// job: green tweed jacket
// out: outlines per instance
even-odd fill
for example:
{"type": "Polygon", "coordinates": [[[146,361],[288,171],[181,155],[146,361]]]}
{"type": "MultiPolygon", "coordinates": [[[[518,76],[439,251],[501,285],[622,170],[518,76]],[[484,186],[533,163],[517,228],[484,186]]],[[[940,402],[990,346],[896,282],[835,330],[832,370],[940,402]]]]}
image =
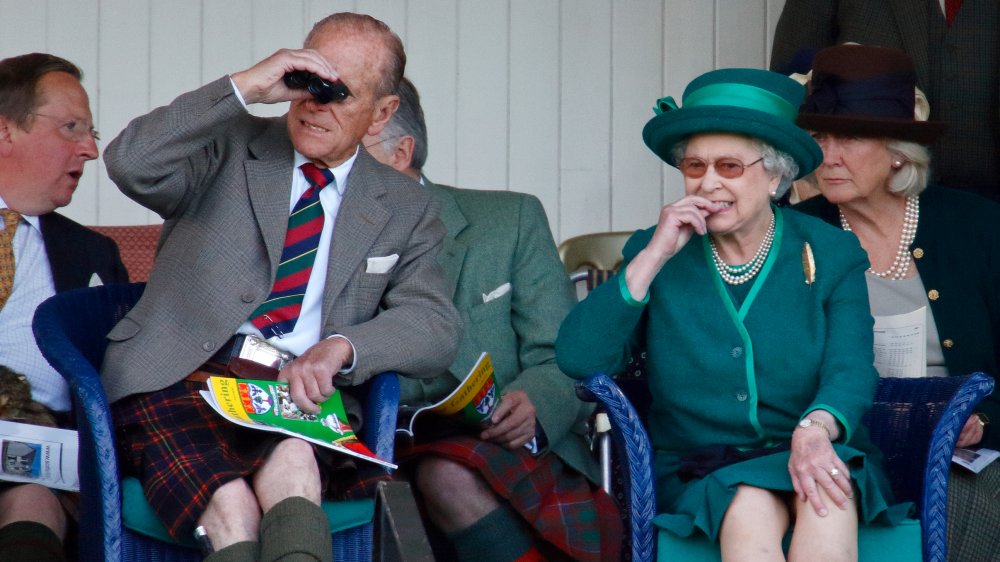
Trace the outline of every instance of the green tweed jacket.
{"type": "Polygon", "coordinates": [[[554,343],[559,324],[575,303],[576,297],[557,253],[543,208],[535,196],[510,192],[467,190],[435,185],[425,180],[427,186],[442,204],[441,218],[447,231],[439,258],[449,283],[453,301],[461,316],[465,329],[456,358],[447,372],[433,379],[416,380],[401,378],[401,404],[422,405],[446,396],[468,372],[484,350],[490,355],[501,391],[524,390],[536,408],[536,416],[549,441],[549,449],[569,465],[596,481],[598,477],[597,466],[587,447],[585,423],[593,408],[576,397],[573,382],[556,367],[554,343]],[[485,303],[484,296],[494,292],[503,293],[485,303]]]}
{"type": "MultiPolygon", "coordinates": [[[[1000,227],[1000,205],[975,195],[937,186],[929,186],[920,196],[917,234],[910,250],[927,293],[932,314],[940,335],[943,354],[950,374],[962,375],[980,371],[997,378],[1000,364],[1000,227]]],[[[995,391],[976,408],[988,415],[992,423],[986,426],[982,446],[1000,450],[1000,395],[995,391]]],[[[820,195],[793,207],[798,211],[819,217],[831,224],[839,226],[838,208],[820,195]]]]}

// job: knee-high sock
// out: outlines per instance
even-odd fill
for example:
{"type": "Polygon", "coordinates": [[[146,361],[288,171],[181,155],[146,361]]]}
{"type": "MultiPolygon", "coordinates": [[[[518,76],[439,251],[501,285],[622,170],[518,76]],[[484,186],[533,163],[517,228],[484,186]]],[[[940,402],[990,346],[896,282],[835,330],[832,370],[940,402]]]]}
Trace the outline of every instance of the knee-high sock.
{"type": "Polygon", "coordinates": [[[460,560],[480,562],[513,562],[535,550],[532,536],[518,515],[506,505],[502,505],[466,528],[447,535],[454,545],[460,560]]]}
{"type": "Polygon", "coordinates": [[[56,533],[41,523],[30,521],[17,521],[0,528],[0,560],[14,560],[26,562],[48,562],[55,561],[62,562],[66,560],[63,544],[56,533]]]}

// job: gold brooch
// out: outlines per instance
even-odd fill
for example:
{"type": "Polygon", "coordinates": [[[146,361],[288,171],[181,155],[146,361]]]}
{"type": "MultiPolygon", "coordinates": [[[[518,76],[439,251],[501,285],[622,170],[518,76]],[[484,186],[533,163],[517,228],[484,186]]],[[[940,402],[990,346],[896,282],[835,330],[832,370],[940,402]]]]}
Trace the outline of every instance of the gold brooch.
{"type": "Polygon", "coordinates": [[[810,245],[807,241],[803,246],[802,253],[802,265],[806,284],[810,285],[814,283],[815,279],[816,268],[814,258],[810,245]]]}

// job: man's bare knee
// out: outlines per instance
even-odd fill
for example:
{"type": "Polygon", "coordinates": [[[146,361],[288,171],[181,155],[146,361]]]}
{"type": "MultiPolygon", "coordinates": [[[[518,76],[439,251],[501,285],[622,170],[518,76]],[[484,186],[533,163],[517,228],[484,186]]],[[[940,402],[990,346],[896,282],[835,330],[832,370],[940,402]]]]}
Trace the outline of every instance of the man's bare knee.
{"type": "Polygon", "coordinates": [[[447,532],[466,528],[500,506],[500,500],[484,480],[474,470],[453,461],[439,457],[429,456],[419,462],[416,473],[416,484],[426,505],[430,518],[438,527],[447,532]]]}
{"type": "Polygon", "coordinates": [[[300,439],[284,439],[277,445],[253,478],[253,488],[261,508],[265,512],[279,502],[293,496],[300,496],[318,505],[321,501],[321,483],[318,466],[312,445],[300,439]],[[294,479],[288,476],[294,474],[294,479]]]}
{"type": "Polygon", "coordinates": [[[52,530],[61,539],[65,538],[67,521],[66,516],[61,504],[53,491],[37,484],[26,484],[14,486],[0,493],[0,527],[18,521],[30,521],[42,524],[52,530]]]}

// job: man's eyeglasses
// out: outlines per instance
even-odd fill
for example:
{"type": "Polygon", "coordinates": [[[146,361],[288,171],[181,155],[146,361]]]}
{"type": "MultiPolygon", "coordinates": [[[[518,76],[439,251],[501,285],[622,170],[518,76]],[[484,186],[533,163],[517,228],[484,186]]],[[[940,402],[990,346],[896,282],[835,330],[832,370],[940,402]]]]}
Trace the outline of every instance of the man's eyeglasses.
{"type": "MultiPolygon", "coordinates": [[[[752,166],[763,160],[763,156],[757,160],[748,164],[743,164],[740,160],[733,158],[721,158],[711,163],[718,175],[727,179],[733,179],[741,177],[743,175],[745,168],[752,166]]],[[[678,167],[684,176],[693,179],[697,179],[702,177],[706,174],[709,164],[704,159],[689,157],[680,159],[678,167]]]]}
{"type": "Polygon", "coordinates": [[[62,136],[68,140],[76,142],[91,138],[95,141],[101,140],[98,131],[89,123],[81,119],[74,119],[32,112],[30,115],[61,121],[58,131],[62,136]]]}

